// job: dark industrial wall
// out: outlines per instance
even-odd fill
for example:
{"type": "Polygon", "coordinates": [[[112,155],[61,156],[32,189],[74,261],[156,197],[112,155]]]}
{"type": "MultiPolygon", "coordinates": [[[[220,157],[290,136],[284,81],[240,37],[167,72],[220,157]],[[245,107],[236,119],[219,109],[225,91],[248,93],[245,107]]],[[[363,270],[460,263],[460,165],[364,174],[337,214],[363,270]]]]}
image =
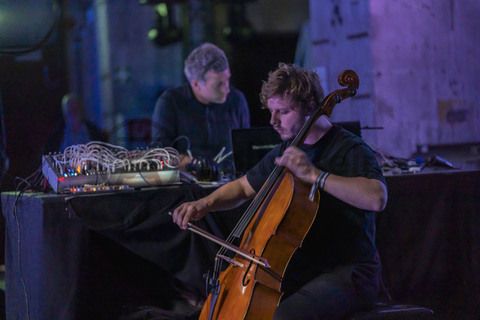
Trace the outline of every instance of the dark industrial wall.
{"type": "Polygon", "coordinates": [[[46,144],[56,127],[61,121],[61,111],[60,104],[62,96],[68,89],[68,83],[63,43],[61,35],[57,33],[43,49],[30,54],[18,55],[0,55],[0,91],[3,104],[4,119],[6,136],[6,151],[10,161],[10,167],[2,182],[2,188],[13,188],[13,178],[17,176],[25,178],[39,168],[42,154],[46,144]]]}
{"type": "Polygon", "coordinates": [[[337,87],[336,77],[344,68],[352,68],[359,73],[361,83],[358,97],[346,102],[335,111],[334,120],[360,120],[363,126],[382,126],[383,130],[365,130],[362,134],[371,144],[379,149],[396,156],[409,156],[420,145],[454,144],[480,141],[480,105],[479,78],[480,66],[477,61],[480,54],[479,20],[480,2],[473,0],[460,1],[446,0],[399,1],[365,0],[337,1],[322,0],[310,0],[312,67],[321,70],[326,77],[331,91],[337,87]]]}

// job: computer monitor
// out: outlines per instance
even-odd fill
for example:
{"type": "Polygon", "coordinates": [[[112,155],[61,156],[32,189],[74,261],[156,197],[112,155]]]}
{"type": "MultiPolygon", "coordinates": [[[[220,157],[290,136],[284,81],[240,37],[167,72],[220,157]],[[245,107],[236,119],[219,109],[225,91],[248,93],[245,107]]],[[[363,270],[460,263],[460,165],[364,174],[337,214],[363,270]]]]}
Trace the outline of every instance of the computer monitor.
{"type": "MultiPolygon", "coordinates": [[[[244,174],[264,157],[263,156],[281,142],[281,140],[277,132],[271,127],[252,127],[254,128],[233,129],[231,133],[232,141],[233,161],[234,159],[235,176],[238,177],[244,174]]],[[[359,136],[361,136],[361,129],[359,121],[352,121],[350,122],[338,122],[334,124],[341,126],[346,129],[359,136]]]]}
{"type": "Polygon", "coordinates": [[[263,156],[276,146],[278,144],[282,142],[277,132],[271,127],[252,127],[254,128],[240,129],[233,129],[231,133],[232,139],[232,146],[235,174],[238,177],[244,174],[264,157],[263,156]]]}

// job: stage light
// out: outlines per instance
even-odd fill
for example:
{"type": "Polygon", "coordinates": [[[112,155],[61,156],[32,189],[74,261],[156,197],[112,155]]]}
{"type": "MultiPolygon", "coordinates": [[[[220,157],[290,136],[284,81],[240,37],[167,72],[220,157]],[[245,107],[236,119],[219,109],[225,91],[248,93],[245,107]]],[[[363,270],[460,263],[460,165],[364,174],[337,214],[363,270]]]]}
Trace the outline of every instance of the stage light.
{"type": "Polygon", "coordinates": [[[164,3],[162,3],[155,6],[155,10],[159,16],[166,17],[168,16],[168,8],[166,4],[164,3]]]}
{"type": "Polygon", "coordinates": [[[50,35],[55,31],[60,15],[60,8],[56,1],[50,0],[30,0],[28,1],[0,1],[0,52],[7,53],[23,53],[36,50],[47,42],[50,35]]]}
{"type": "Polygon", "coordinates": [[[174,2],[181,2],[179,1],[153,1],[141,0],[140,3],[143,4],[153,5],[155,13],[155,26],[149,30],[147,35],[148,39],[155,43],[157,45],[162,46],[170,44],[181,40],[183,35],[182,29],[176,26],[173,5],[174,2]]]}
{"type": "Polygon", "coordinates": [[[148,31],[148,38],[153,41],[158,35],[158,30],[155,28],[153,28],[148,31]]]}

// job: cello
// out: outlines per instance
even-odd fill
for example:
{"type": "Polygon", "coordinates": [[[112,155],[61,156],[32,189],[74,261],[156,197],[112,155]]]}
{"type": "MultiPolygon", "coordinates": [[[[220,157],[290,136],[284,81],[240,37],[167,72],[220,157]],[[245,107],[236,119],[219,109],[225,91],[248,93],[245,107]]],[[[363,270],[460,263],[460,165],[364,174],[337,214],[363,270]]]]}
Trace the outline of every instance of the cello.
{"type": "MultiPolygon", "coordinates": [[[[311,201],[305,201],[308,197],[310,189],[308,184],[298,179],[284,167],[276,166],[244,213],[228,238],[224,241],[208,233],[189,223],[188,229],[215,242],[221,246],[215,258],[215,268],[208,281],[210,292],[202,308],[199,319],[205,320],[218,319],[272,319],[282,296],[282,281],[289,262],[294,253],[301,245],[316,217],[320,201],[320,194],[318,190],[311,201]],[[228,250],[236,253],[232,258],[227,255],[228,250]],[[224,261],[229,264],[225,270],[221,272],[224,261]],[[233,243],[241,239],[238,246],[233,243]]],[[[359,85],[359,78],[353,70],[346,70],[339,75],[338,82],[344,88],[334,91],[325,97],[320,106],[310,116],[289,145],[298,147],[303,143],[311,127],[321,115],[330,116],[334,106],[347,98],[355,95],[359,85]]]]}

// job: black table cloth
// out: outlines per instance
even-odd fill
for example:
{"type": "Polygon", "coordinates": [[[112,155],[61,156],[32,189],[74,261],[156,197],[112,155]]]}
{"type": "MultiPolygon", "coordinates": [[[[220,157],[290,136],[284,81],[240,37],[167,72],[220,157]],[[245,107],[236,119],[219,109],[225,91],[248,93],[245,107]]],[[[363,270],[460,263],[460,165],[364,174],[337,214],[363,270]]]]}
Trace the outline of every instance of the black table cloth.
{"type": "MultiPolygon", "coordinates": [[[[6,303],[8,319],[114,319],[131,307],[153,305],[171,309],[186,291],[192,297],[202,297],[204,288],[204,275],[211,267],[217,246],[192,233],[181,230],[172,223],[168,212],[181,202],[198,198],[214,190],[193,185],[156,187],[139,191],[75,196],[36,194],[25,194],[15,203],[17,195],[13,193],[2,193],[2,207],[6,222],[6,303]]],[[[435,310],[439,319],[478,319],[480,300],[480,235],[480,171],[452,171],[437,173],[387,177],[389,200],[386,210],[378,215],[377,241],[384,267],[384,278],[393,298],[402,302],[424,305],[435,310]]],[[[200,227],[222,237],[230,231],[242,210],[235,210],[227,214],[217,213],[198,223],[200,227]]]]}

